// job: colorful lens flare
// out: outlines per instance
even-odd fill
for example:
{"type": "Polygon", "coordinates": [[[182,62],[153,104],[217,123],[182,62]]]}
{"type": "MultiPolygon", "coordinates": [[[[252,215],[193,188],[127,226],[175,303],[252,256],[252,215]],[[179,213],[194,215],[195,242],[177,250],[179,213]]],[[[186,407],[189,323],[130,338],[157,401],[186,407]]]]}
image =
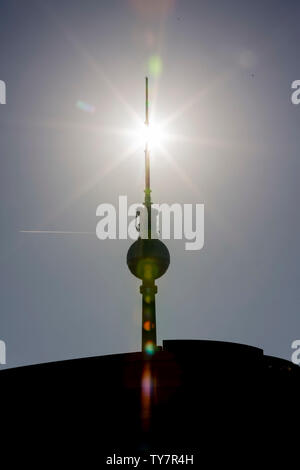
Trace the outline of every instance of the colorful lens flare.
{"type": "Polygon", "coordinates": [[[83,101],[79,100],[76,103],[76,107],[81,110],[88,113],[94,113],[96,110],[95,106],[89,104],[83,101]]]}
{"type": "Polygon", "coordinates": [[[155,352],[155,346],[153,342],[152,341],[148,341],[147,343],[146,341],[145,348],[145,352],[149,355],[153,355],[155,352]]]}
{"type": "Polygon", "coordinates": [[[159,55],[154,55],[150,57],[148,63],[148,70],[151,75],[155,77],[159,77],[161,75],[163,66],[162,60],[159,55]]]}

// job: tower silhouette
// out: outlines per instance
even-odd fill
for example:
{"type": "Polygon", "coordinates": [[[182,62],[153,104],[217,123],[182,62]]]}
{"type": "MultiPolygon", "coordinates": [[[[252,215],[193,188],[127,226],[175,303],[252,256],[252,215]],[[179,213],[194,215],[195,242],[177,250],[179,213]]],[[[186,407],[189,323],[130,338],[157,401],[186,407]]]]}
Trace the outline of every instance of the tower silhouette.
{"type": "MultiPolygon", "coordinates": [[[[158,288],[155,284],[155,280],[162,276],[167,270],[170,262],[170,257],[169,252],[165,244],[158,239],[153,237],[151,217],[152,213],[151,208],[152,203],[151,199],[150,178],[150,153],[148,140],[146,137],[145,148],[145,191],[144,204],[147,215],[146,237],[139,237],[130,247],[127,254],[127,264],[132,274],[143,281],[139,291],[142,295],[142,351],[150,355],[154,354],[157,349],[156,314],[155,297],[158,288]]],[[[148,88],[148,77],[146,77],[145,126],[149,127],[149,111],[148,88]]]]}

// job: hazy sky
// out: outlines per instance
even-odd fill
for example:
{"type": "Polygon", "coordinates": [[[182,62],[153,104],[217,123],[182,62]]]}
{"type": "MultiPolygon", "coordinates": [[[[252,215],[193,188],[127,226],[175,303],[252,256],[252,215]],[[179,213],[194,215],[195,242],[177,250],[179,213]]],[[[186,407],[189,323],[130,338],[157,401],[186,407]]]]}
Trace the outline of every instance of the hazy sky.
{"type": "Polygon", "coordinates": [[[79,357],[140,350],[141,332],[141,298],[138,281],[130,274],[126,264],[126,254],[131,241],[99,241],[95,235],[24,234],[19,230],[55,230],[96,232],[96,207],[103,202],[117,204],[119,195],[127,195],[129,203],[141,202],[143,197],[143,150],[141,146],[130,154],[127,150],[137,142],[123,130],[136,128],[135,113],[144,118],[144,76],[149,73],[151,110],[155,109],[155,122],[167,121],[167,130],[174,138],[163,143],[168,156],[159,150],[153,151],[152,186],[154,202],[205,203],[205,246],[200,252],[184,251],[184,241],[168,241],[171,258],[170,270],[158,283],[157,310],[158,339],[193,338],[240,342],[264,348],[265,353],[291,359],[291,341],[300,338],[299,295],[299,135],[300,107],[291,104],[291,83],[299,78],[300,6],[299,1],[255,0],[179,0],[175,1],[111,0],[2,0],[0,4],[0,77],[7,85],[7,105],[0,105],[1,182],[1,302],[0,337],[7,345],[7,367],[79,357]],[[94,106],[94,112],[82,109],[78,101],[94,106]]]}

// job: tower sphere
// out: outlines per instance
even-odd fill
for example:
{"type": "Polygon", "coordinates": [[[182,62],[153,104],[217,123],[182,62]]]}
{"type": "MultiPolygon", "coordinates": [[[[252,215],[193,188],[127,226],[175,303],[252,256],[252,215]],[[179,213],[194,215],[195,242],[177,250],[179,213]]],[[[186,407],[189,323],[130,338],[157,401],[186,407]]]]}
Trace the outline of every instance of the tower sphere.
{"type": "Polygon", "coordinates": [[[132,274],[138,278],[147,281],[152,281],[162,276],[167,270],[170,263],[170,254],[165,244],[158,239],[142,239],[140,238],[134,242],[129,249],[127,255],[127,265],[132,274]]]}

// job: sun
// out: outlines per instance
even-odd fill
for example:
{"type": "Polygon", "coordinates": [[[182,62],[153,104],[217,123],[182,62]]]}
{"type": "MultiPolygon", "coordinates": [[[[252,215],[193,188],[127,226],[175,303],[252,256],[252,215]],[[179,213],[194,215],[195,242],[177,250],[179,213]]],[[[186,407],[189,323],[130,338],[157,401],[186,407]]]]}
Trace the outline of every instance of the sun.
{"type": "Polygon", "coordinates": [[[164,139],[164,135],[163,130],[160,126],[154,123],[152,123],[148,125],[142,124],[140,125],[138,130],[137,131],[137,136],[138,144],[142,146],[148,145],[146,146],[148,146],[150,150],[157,147],[161,146],[162,143],[164,139]]]}

